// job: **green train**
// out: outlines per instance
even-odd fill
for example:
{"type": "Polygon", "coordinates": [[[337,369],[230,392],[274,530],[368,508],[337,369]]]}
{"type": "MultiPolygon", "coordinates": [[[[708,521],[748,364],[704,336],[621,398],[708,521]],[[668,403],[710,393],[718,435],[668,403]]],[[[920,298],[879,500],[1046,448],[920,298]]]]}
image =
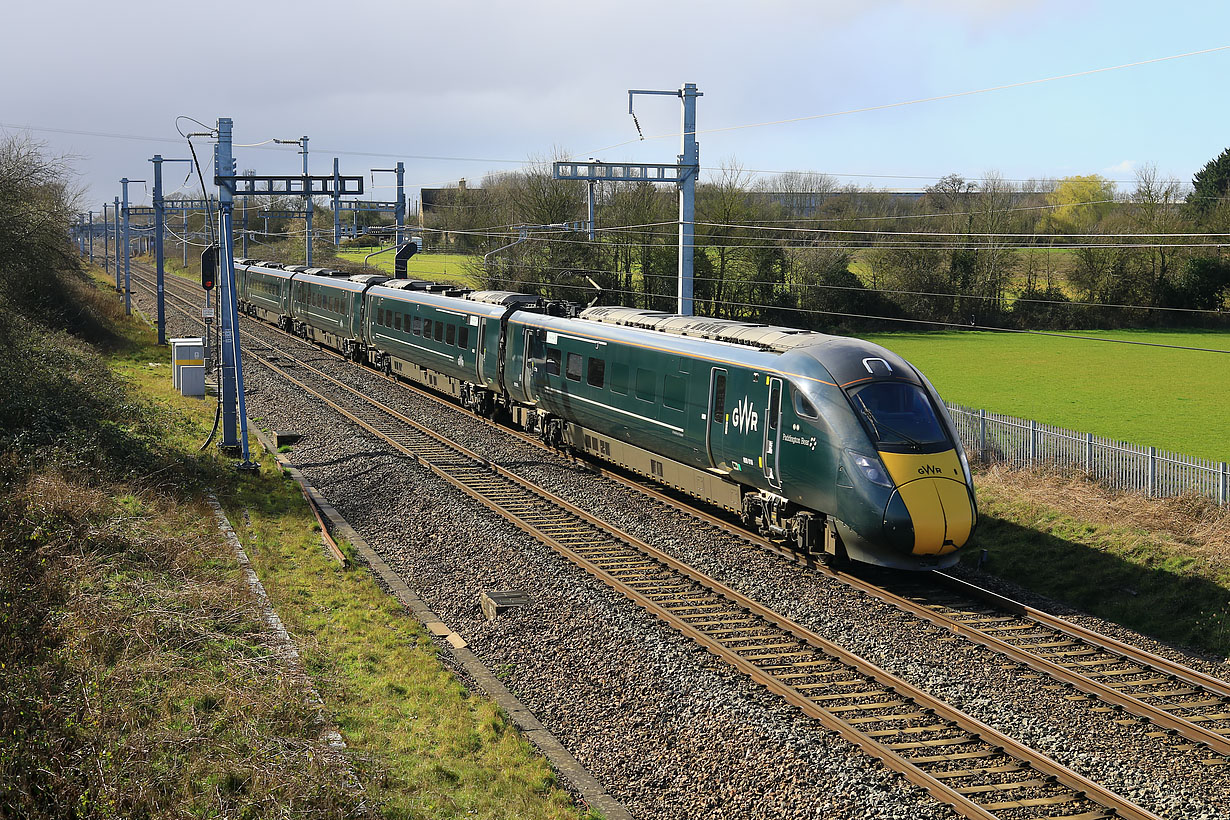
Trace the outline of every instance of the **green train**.
{"type": "Polygon", "coordinates": [[[903,569],[943,568],[955,563],[975,527],[977,511],[969,465],[953,425],[936,390],[911,364],[883,347],[855,339],[793,329],[616,307],[588,307],[505,291],[471,291],[437,283],[238,260],[237,293],[242,310],[389,374],[443,392],[478,414],[502,416],[550,443],[610,461],[739,514],[746,524],[809,553],[903,569]]]}

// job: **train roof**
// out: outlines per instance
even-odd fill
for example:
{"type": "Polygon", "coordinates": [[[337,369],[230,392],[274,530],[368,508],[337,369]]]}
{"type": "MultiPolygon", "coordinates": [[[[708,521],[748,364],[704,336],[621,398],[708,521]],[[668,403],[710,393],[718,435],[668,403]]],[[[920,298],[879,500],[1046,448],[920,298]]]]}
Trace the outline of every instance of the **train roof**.
{"type": "Polygon", "coordinates": [[[471,292],[465,295],[467,299],[491,304],[507,306],[515,305],[532,306],[540,305],[543,301],[541,297],[533,295],[510,291],[487,290],[471,292]]]}
{"type": "Polygon", "coordinates": [[[578,315],[581,319],[683,336],[738,344],[770,352],[783,353],[799,348],[825,343],[835,338],[831,335],[810,331],[705,317],[687,316],[616,306],[587,308],[578,315]]]}
{"type": "Polygon", "coordinates": [[[344,277],[322,276],[309,273],[302,273],[294,281],[299,282],[305,282],[320,286],[336,288],[352,292],[363,292],[366,288],[366,283],[356,282],[344,277]]]}

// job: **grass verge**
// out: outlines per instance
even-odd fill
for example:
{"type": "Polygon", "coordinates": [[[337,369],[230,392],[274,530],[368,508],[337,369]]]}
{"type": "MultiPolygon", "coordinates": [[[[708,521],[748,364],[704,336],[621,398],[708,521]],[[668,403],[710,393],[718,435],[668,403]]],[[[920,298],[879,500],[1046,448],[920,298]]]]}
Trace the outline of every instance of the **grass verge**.
{"type": "Polygon", "coordinates": [[[974,548],[988,549],[987,571],[1026,588],[1162,640],[1230,658],[1230,510],[1221,509],[1201,498],[1145,499],[1138,495],[1112,491],[1078,476],[988,466],[976,475],[981,518],[974,548]]]}

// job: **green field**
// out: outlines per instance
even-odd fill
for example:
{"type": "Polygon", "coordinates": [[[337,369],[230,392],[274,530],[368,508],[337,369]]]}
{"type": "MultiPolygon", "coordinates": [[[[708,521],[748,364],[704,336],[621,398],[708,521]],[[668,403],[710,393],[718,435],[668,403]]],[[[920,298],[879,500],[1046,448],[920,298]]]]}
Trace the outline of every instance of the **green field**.
{"type": "MultiPolygon", "coordinates": [[[[409,259],[407,273],[411,277],[441,282],[457,283],[472,288],[481,286],[470,270],[469,265],[476,257],[464,254],[427,253],[415,255],[409,259]]],[[[394,259],[393,251],[389,251],[368,261],[368,265],[378,271],[391,274],[393,271],[394,259]]],[[[341,250],[336,255],[345,261],[361,264],[371,249],[363,250],[341,250]]]]}
{"type": "Polygon", "coordinates": [[[1086,339],[1116,339],[1230,351],[1230,332],[1070,332],[1081,339],[1028,334],[965,332],[871,334],[865,337],[898,353],[920,368],[948,401],[1195,456],[1230,461],[1230,425],[1225,418],[1230,401],[1230,355],[1093,341],[1086,339]]]}

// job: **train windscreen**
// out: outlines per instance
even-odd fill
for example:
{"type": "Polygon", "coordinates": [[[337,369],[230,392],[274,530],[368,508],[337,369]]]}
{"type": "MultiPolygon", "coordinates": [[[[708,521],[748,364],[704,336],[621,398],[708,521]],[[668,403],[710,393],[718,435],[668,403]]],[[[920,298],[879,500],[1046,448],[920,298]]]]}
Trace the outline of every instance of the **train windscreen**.
{"type": "Polygon", "coordinates": [[[868,383],[849,392],[856,412],[861,416],[874,441],[881,446],[931,450],[938,445],[949,445],[949,438],[926,393],[919,386],[905,382],[884,381],[868,383]]]}

